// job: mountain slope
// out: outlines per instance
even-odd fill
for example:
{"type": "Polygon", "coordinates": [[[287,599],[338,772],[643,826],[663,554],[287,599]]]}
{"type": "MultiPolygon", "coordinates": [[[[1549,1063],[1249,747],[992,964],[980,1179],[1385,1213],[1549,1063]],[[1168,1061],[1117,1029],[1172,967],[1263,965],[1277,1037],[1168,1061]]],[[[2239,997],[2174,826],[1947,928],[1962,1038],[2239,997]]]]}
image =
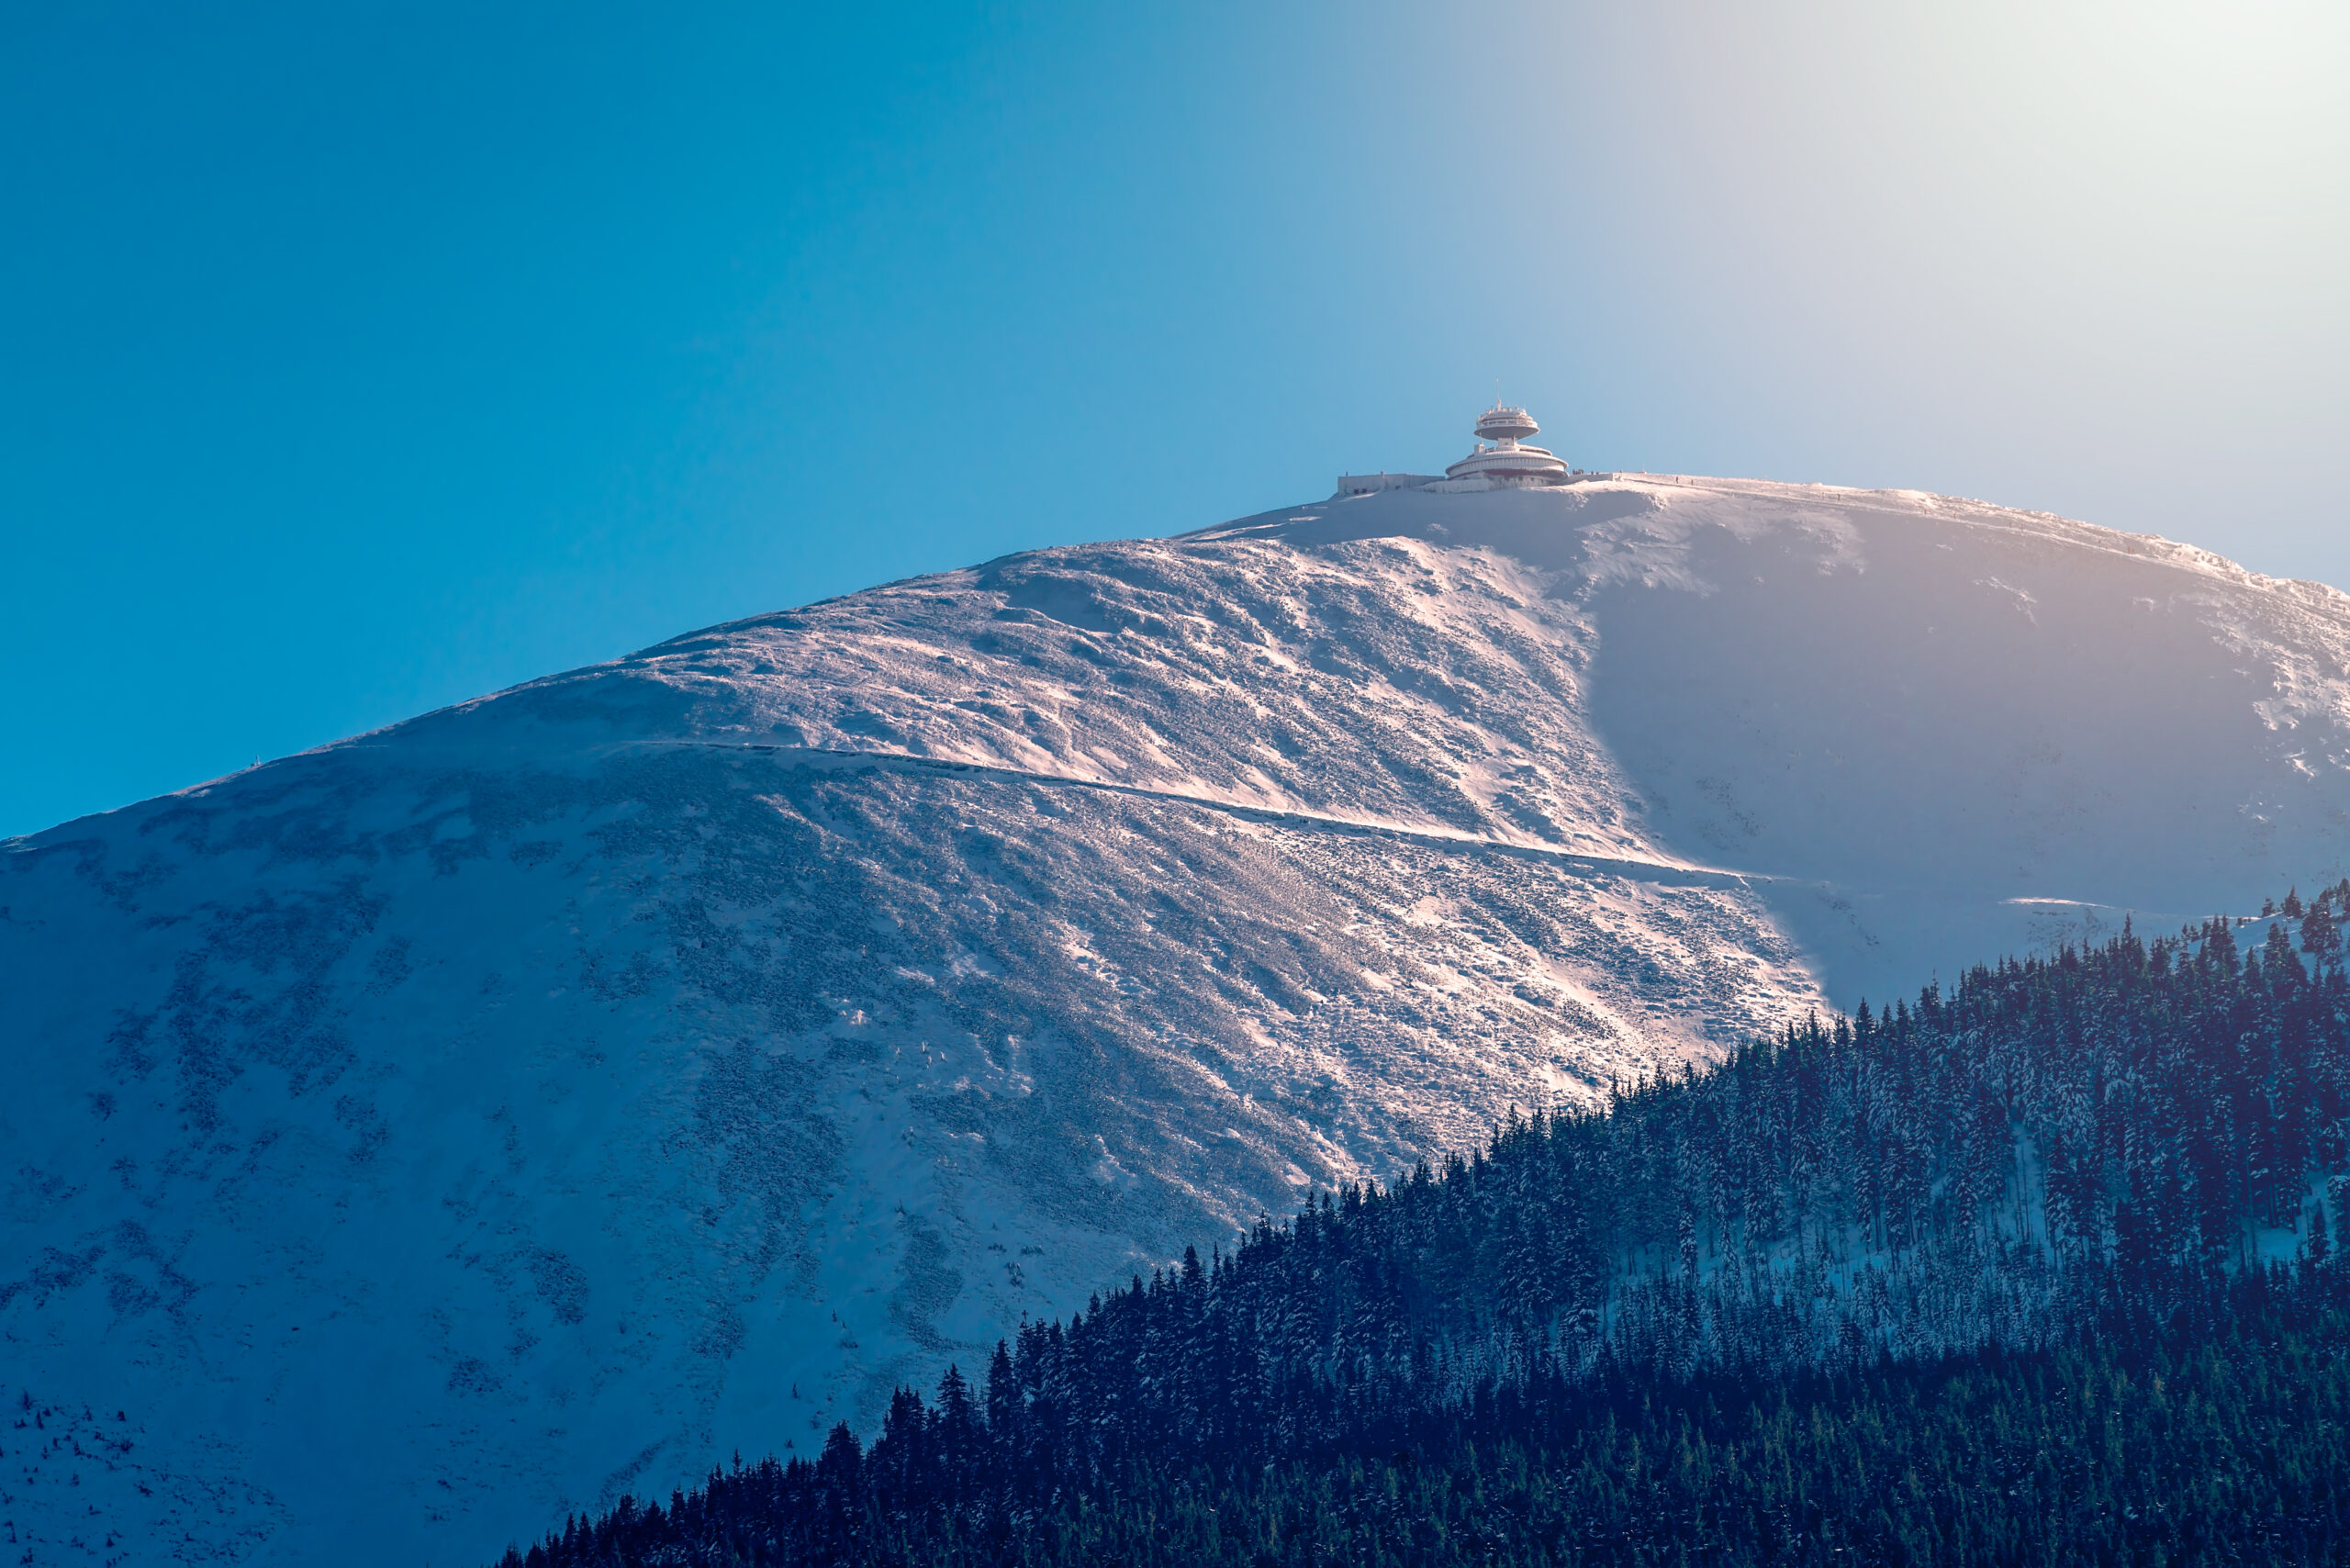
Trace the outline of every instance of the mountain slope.
{"type": "Polygon", "coordinates": [[[1480,1150],[1384,1188],[1352,1185],[1203,1260],[1197,1252],[1069,1318],[1030,1323],[977,1374],[896,1396],[871,1446],[836,1427],[818,1457],[731,1466],[693,1495],[564,1523],[507,1568],[1106,1561],[1136,1554],[1177,1563],[1454,1561],[1606,1562],[2104,1562],[2177,1557],[2224,1541],[2311,1563],[2339,1557],[2350,1459],[2314,1408],[2350,1391],[2283,1343],[2339,1341],[2350,1280],[2331,1245],[2349,1194],[2350,1002],[2338,917],[2347,881],[2278,917],[1978,967],[1895,1007],[1792,1029],[1696,1072],[1637,1087],[1597,1113],[1513,1119],[1480,1150]],[[2232,1501],[2173,1518],[2183,1482],[2219,1472],[2232,1501]],[[2224,1433],[2189,1413],[2215,1397],[2270,1412],[2224,1433]],[[2098,1361],[2105,1393],[2051,1395],[2050,1372],[2098,1361]],[[2115,1397],[2132,1385],[2155,1402],[2117,1427],[2115,1397]],[[1451,1506],[1481,1489],[1491,1510],[1472,1526],[1451,1506]],[[2033,1470],[2044,1486],[2020,1510],[2012,1487],[2033,1470]],[[1782,1412],[1771,1437],[1753,1429],[1758,1405],[1782,1412]],[[2000,1520],[2034,1519],[2029,1550],[2000,1520]],[[1970,1361],[1998,1389],[1964,1388],[1970,1361]]]}
{"type": "Polygon", "coordinates": [[[1556,492],[1394,493],[1283,511],[1180,539],[1039,552],[722,627],[0,848],[0,1077],[8,1215],[0,1246],[0,1357],[41,1408],[120,1415],[135,1446],[7,1473],[15,1527],[58,1560],[308,1561],[356,1517],[384,1562],[488,1555],[565,1512],[692,1480],[716,1457],[808,1439],[1109,1280],[1323,1186],[1464,1143],[1512,1106],[1596,1101],[1609,1080],[1704,1056],[1829,1002],[2139,911],[2200,914],[2342,867],[2350,600],[2159,542],[1937,498],[1632,477],[1556,492]]]}

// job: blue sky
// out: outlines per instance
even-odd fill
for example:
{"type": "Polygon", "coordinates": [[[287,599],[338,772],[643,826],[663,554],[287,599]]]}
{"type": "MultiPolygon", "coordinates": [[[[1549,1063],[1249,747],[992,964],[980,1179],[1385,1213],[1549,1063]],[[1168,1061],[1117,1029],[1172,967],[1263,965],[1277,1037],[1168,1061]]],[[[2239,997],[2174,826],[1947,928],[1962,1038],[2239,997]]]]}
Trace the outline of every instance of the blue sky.
{"type": "Polygon", "coordinates": [[[10,6],[0,28],[0,833],[29,831],[706,624],[1037,544],[1176,531],[1326,493],[1337,470],[1448,462],[1498,381],[1574,463],[1948,490],[2199,542],[2264,571],[2349,584],[2350,9],[2336,5],[1662,4],[1648,6],[10,6]]]}

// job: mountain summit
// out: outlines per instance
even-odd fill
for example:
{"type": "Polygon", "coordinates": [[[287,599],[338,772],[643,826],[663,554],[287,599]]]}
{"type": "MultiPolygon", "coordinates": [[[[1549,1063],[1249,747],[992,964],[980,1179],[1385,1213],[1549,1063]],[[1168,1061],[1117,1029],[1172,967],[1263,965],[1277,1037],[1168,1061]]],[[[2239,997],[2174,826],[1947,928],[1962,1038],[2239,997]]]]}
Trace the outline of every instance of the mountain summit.
{"type": "Polygon", "coordinates": [[[1380,488],[1174,538],[1040,551],[722,627],[0,847],[0,1135],[9,1154],[0,1293],[8,1394],[39,1420],[6,1445],[10,1525],[50,1559],[307,1562],[360,1540],[385,1564],[487,1557],[565,1514],[693,1483],[727,1453],[802,1450],[1015,1327],[1336,1182],[1393,1176],[1524,1108],[1604,1101],[1611,1083],[1713,1058],[1739,1039],[2016,949],[2247,907],[2350,860],[2350,598],[2162,541],[1928,495],[1639,475],[1476,493],[1380,488]]]}

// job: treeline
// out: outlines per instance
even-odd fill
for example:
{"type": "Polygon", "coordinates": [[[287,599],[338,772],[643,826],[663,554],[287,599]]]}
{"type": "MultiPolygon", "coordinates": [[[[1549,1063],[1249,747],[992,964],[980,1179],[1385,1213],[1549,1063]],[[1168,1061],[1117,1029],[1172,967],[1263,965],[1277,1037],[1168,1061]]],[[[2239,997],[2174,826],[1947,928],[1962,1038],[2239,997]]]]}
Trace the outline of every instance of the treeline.
{"type": "Polygon", "coordinates": [[[2094,1333],[2077,1347],[2018,1355],[1995,1349],[1937,1364],[1783,1381],[1715,1378],[1671,1385],[1617,1376],[1573,1389],[1542,1379],[1411,1421],[1408,1436],[1263,1465],[1219,1465],[1182,1455],[1138,1462],[1097,1483],[1032,1496],[1008,1473],[957,1466],[938,1451],[945,1433],[897,1422],[866,1455],[841,1431],[817,1462],[740,1464],[665,1507],[623,1505],[508,1562],[554,1565],[822,1563],[957,1568],[1068,1568],[1093,1564],[1284,1568],[1684,1563],[1745,1565],[2339,1562],[2350,1555],[2350,1357],[2343,1352],[2350,1320],[2286,1281],[2262,1282],[2219,1311],[2145,1338],[2094,1333]]]}
{"type": "MultiPolygon", "coordinates": [[[[1802,1387],[1815,1429],[1845,1430],[1863,1472],[1940,1428],[1921,1392],[1956,1363],[1986,1395],[2031,1405],[2060,1366],[2151,1377],[2188,1325],[2206,1337],[2242,1320],[2232,1301],[2255,1289],[2259,1320],[2300,1334],[2333,1310],[2344,1272],[2334,1258],[2350,1107],[2350,1002],[2338,925],[2349,882],[2304,907],[2296,896],[2249,948],[2227,922],[1975,971],[1890,1010],[1791,1030],[1704,1071],[1622,1088],[1606,1112],[1514,1121],[1467,1159],[1324,1196],[1293,1219],[1098,1299],[1069,1323],[1031,1323],[995,1353],[978,1389],[951,1370],[931,1403],[901,1390],[870,1451],[839,1428],[821,1458],[717,1476],[696,1496],[581,1522],[511,1561],[532,1565],[870,1561],[1051,1562],[1078,1540],[1132,1555],[1144,1499],[1184,1497],[1260,1522],[1375,1461],[1411,1529],[1451,1528],[1421,1493],[1428,1470],[1473,1484],[1505,1452],[1547,1478],[1537,1490],[1562,1508],[1587,1507],[1560,1476],[1611,1474],[1623,1508],[1652,1508],[1662,1411],[1697,1389],[1740,1390],[1736,1409],[1788,1411],[1802,1387]],[[1898,1441],[1885,1403],[1902,1389],[1916,1409],[1898,1441]]],[[[1818,1456],[1779,1459],[1789,1497],[1835,1493],[1818,1456]]],[[[1696,1541],[1703,1512],[1651,1517],[1654,1540],[1696,1541]]],[[[1773,1548],[1742,1535],[1753,1561],[1785,1561],[1807,1525],[1773,1548]]],[[[1237,1526],[1232,1540],[1299,1541],[1315,1532],[1237,1526]]],[[[1705,1452],[1750,1439],[1698,1422],[1705,1452]]],[[[1610,1559],[1587,1540],[1555,1560],[1610,1559]]],[[[2150,1452],[2177,1435],[2149,1415],[2150,1452]]]]}

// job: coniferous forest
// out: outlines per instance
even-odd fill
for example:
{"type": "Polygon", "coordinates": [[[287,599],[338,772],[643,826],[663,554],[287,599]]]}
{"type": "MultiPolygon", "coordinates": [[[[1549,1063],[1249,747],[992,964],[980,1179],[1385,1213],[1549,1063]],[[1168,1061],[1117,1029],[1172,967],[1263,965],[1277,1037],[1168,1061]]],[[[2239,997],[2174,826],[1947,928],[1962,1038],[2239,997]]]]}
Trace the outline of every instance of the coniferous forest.
{"type": "Polygon", "coordinates": [[[951,1368],[929,1397],[901,1389],[868,1447],[837,1427],[819,1459],[738,1464],[663,1506],[623,1502],[508,1556],[512,1568],[636,1564],[2018,1563],[2350,1561],[2350,1274],[2332,1239],[2350,1199],[2350,992],[2343,960],[2348,881],[2244,931],[2226,921],[1971,971],[1950,989],[1750,1044],[1710,1070],[1619,1088],[1606,1110],[1516,1119],[1464,1159],[1319,1197],[1295,1216],[1109,1291],[1068,1322],[1030,1322],[969,1374],[951,1368]]]}

